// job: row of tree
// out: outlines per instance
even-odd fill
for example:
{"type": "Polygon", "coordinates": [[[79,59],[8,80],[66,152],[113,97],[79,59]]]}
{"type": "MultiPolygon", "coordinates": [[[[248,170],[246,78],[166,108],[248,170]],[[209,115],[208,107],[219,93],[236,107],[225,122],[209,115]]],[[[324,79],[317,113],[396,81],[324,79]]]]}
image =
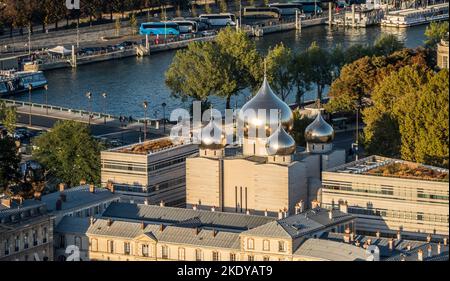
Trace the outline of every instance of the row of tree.
{"type": "Polygon", "coordinates": [[[122,15],[127,11],[134,11],[152,7],[158,7],[166,5],[174,5],[182,8],[188,6],[189,0],[176,0],[172,1],[168,0],[80,0],[80,10],[68,10],[65,4],[66,0],[2,0],[0,3],[0,25],[9,28],[11,32],[15,28],[21,28],[30,27],[32,32],[33,25],[41,24],[45,31],[48,24],[54,24],[58,30],[58,23],[63,20],[70,21],[68,20],[82,17],[89,18],[90,21],[102,19],[104,14],[109,14],[111,21],[114,13],[121,13],[122,15]]]}
{"type": "Polygon", "coordinates": [[[317,98],[321,100],[325,88],[331,84],[333,80],[339,77],[341,69],[344,65],[364,56],[380,55],[389,54],[404,47],[394,35],[382,35],[373,46],[354,45],[345,50],[340,46],[328,50],[320,47],[314,42],[304,51],[296,53],[281,43],[270,49],[265,56],[257,51],[255,43],[243,32],[228,28],[220,31],[214,42],[192,42],[187,49],[178,51],[166,73],[166,84],[174,96],[182,99],[191,98],[205,102],[212,96],[218,96],[226,99],[226,108],[230,108],[231,97],[239,94],[245,89],[249,88],[254,92],[261,84],[266,67],[269,82],[281,99],[285,100],[291,95],[295,94],[295,100],[300,103],[305,92],[315,88],[317,93],[317,98]]]}

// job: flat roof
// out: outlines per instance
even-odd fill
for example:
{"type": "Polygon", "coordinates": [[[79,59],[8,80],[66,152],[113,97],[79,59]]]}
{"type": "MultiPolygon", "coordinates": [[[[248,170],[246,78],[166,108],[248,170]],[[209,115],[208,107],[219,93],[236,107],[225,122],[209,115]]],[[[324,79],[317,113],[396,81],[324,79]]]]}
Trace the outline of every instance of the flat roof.
{"type": "Polygon", "coordinates": [[[143,142],[120,147],[107,150],[105,151],[110,152],[125,153],[130,154],[147,155],[161,151],[164,151],[175,147],[179,147],[184,145],[191,144],[190,142],[185,142],[175,143],[168,137],[160,138],[143,142]]]}
{"type": "Polygon", "coordinates": [[[433,10],[434,9],[438,9],[446,7],[448,7],[448,3],[440,3],[442,4],[430,5],[424,8],[420,7],[421,8],[413,8],[400,10],[394,11],[391,12],[390,10],[387,15],[405,16],[412,14],[419,13],[423,11],[433,10]]]}
{"type": "Polygon", "coordinates": [[[449,170],[447,169],[402,160],[383,157],[374,155],[336,167],[327,170],[327,172],[332,172],[352,174],[372,175],[373,176],[390,177],[410,179],[432,181],[436,181],[449,182],[449,170]]]}

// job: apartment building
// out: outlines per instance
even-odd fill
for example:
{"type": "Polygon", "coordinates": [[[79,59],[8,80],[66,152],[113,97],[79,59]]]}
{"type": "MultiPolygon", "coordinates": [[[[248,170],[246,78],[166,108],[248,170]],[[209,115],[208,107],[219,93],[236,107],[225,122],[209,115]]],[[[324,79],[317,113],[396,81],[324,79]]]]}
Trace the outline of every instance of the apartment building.
{"type": "Polygon", "coordinates": [[[145,142],[108,150],[101,152],[101,180],[103,186],[113,186],[115,192],[119,194],[124,201],[139,203],[155,204],[164,201],[166,205],[184,207],[186,202],[185,177],[185,158],[198,152],[198,146],[191,143],[185,142],[176,143],[168,138],[162,138],[145,142]]]}
{"type": "Polygon", "coordinates": [[[449,235],[449,193],[448,170],[400,160],[376,156],[372,156],[330,169],[322,173],[321,207],[332,208],[343,202],[348,203],[348,212],[357,216],[358,232],[373,235],[378,232],[383,236],[393,237],[399,230],[404,236],[423,239],[429,235],[445,237],[449,235]]]}

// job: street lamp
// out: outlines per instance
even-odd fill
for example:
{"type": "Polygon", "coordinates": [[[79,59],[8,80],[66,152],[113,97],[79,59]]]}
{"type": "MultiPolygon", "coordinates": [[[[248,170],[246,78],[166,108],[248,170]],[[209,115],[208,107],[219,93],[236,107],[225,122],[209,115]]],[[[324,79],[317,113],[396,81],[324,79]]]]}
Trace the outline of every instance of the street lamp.
{"type": "Polygon", "coordinates": [[[45,97],[46,111],[46,115],[48,115],[48,85],[46,85],[48,84],[44,85],[45,93],[45,97]]]}
{"type": "Polygon", "coordinates": [[[146,141],[147,127],[147,118],[148,102],[146,101],[143,102],[144,112],[144,141],[146,141]]]}
{"type": "Polygon", "coordinates": [[[165,133],[165,126],[166,122],[165,115],[165,109],[167,104],[164,102],[162,103],[163,113],[163,133],[165,133]]]}
{"type": "Polygon", "coordinates": [[[104,120],[104,124],[106,124],[106,101],[107,95],[104,91],[102,94],[103,100],[103,108],[104,120]]]}
{"type": "Polygon", "coordinates": [[[90,126],[91,121],[91,117],[92,105],[91,101],[92,99],[92,94],[91,92],[87,92],[86,95],[87,99],[88,97],[89,109],[88,107],[89,115],[88,123],[90,126]]]}
{"type": "Polygon", "coordinates": [[[32,124],[32,96],[31,98],[32,85],[30,84],[28,84],[29,96],[29,125],[31,128],[32,124]]]}

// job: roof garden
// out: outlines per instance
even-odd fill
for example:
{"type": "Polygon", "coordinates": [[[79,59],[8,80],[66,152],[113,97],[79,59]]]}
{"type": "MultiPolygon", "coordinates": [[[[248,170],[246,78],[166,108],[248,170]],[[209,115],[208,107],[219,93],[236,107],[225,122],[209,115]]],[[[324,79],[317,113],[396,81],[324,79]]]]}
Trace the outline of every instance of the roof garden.
{"type": "Polygon", "coordinates": [[[176,144],[173,142],[168,138],[160,138],[162,139],[153,140],[127,146],[111,150],[112,151],[122,153],[127,153],[145,155],[159,151],[174,147],[179,145],[181,144],[176,144]]]}

